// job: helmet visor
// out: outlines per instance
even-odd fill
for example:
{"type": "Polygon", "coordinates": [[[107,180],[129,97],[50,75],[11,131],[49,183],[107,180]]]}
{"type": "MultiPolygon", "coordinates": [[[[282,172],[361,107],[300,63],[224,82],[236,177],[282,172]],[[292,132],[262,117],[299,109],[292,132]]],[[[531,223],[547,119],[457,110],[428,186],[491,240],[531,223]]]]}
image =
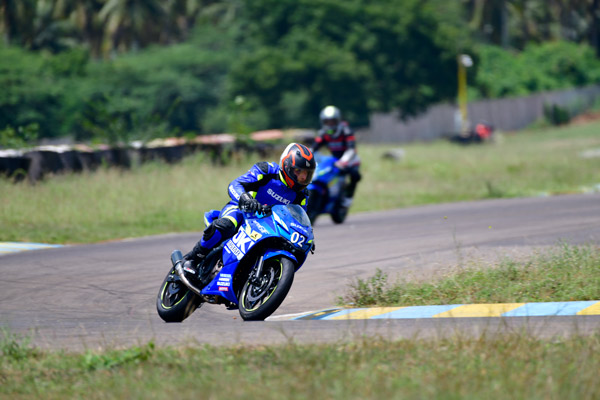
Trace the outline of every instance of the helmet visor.
{"type": "Polygon", "coordinates": [[[293,167],[292,169],[291,167],[291,172],[294,176],[297,183],[304,186],[308,185],[312,180],[313,175],[314,173],[314,169],[307,169],[297,168],[293,167]]]}
{"type": "Polygon", "coordinates": [[[338,124],[339,123],[338,119],[334,118],[325,118],[327,119],[323,119],[323,125],[330,128],[335,128],[338,124]]]}

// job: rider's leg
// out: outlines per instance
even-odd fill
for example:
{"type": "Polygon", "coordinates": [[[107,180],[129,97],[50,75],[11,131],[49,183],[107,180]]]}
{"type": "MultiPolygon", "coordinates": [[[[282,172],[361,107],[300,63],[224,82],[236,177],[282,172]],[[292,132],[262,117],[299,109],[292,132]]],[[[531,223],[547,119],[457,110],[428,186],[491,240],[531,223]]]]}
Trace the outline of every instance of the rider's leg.
{"type": "Polygon", "coordinates": [[[192,250],[184,256],[184,260],[192,262],[184,264],[184,268],[198,265],[209,252],[223,242],[235,235],[243,217],[243,215],[237,207],[230,207],[226,206],[222,211],[219,218],[213,221],[204,231],[202,239],[198,241],[192,250]]]}
{"type": "Polygon", "coordinates": [[[349,169],[348,173],[350,177],[350,181],[346,188],[345,199],[344,204],[347,208],[351,205],[354,194],[358,183],[362,178],[360,173],[358,167],[354,167],[349,169]]]}

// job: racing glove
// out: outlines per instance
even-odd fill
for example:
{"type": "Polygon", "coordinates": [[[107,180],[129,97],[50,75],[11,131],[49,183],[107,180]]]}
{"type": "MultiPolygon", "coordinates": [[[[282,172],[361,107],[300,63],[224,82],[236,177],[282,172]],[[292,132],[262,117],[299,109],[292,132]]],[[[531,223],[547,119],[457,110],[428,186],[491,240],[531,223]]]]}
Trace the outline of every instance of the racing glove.
{"type": "Polygon", "coordinates": [[[259,211],[261,209],[261,205],[259,201],[258,201],[249,194],[247,192],[243,192],[239,199],[239,203],[240,209],[247,212],[251,212],[251,213],[259,211]]]}
{"type": "Polygon", "coordinates": [[[344,170],[348,167],[348,163],[344,161],[340,160],[339,160],[334,163],[336,167],[343,171],[344,170]]]}

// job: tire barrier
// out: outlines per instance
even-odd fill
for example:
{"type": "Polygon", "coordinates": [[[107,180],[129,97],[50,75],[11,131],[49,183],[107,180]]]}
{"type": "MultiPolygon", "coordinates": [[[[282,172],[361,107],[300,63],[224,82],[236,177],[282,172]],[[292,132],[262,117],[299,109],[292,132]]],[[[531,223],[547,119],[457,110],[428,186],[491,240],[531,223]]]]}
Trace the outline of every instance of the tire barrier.
{"type": "Polygon", "coordinates": [[[126,147],[110,147],[105,145],[94,148],[84,145],[70,145],[40,146],[30,149],[12,150],[0,150],[0,175],[16,182],[25,180],[34,183],[54,174],[88,172],[93,171],[101,167],[112,167],[128,169],[147,162],[156,161],[172,164],[179,162],[185,157],[200,152],[204,153],[213,164],[225,164],[237,154],[256,153],[261,157],[266,157],[283,149],[281,140],[294,140],[299,133],[295,131],[287,134],[282,131],[259,131],[250,135],[249,140],[236,140],[235,136],[227,134],[211,135],[202,135],[190,140],[179,138],[158,139],[148,143],[134,142],[126,147]]]}

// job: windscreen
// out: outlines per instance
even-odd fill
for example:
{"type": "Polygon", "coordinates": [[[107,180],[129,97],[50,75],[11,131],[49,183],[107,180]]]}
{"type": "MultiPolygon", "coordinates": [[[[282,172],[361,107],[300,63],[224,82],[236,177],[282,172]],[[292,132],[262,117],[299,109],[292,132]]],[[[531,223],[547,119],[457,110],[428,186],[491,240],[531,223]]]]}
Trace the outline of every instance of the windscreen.
{"type": "Polygon", "coordinates": [[[288,211],[293,218],[301,224],[305,226],[311,226],[310,220],[309,219],[306,213],[302,207],[296,204],[291,204],[286,206],[287,211],[288,211]]]}

